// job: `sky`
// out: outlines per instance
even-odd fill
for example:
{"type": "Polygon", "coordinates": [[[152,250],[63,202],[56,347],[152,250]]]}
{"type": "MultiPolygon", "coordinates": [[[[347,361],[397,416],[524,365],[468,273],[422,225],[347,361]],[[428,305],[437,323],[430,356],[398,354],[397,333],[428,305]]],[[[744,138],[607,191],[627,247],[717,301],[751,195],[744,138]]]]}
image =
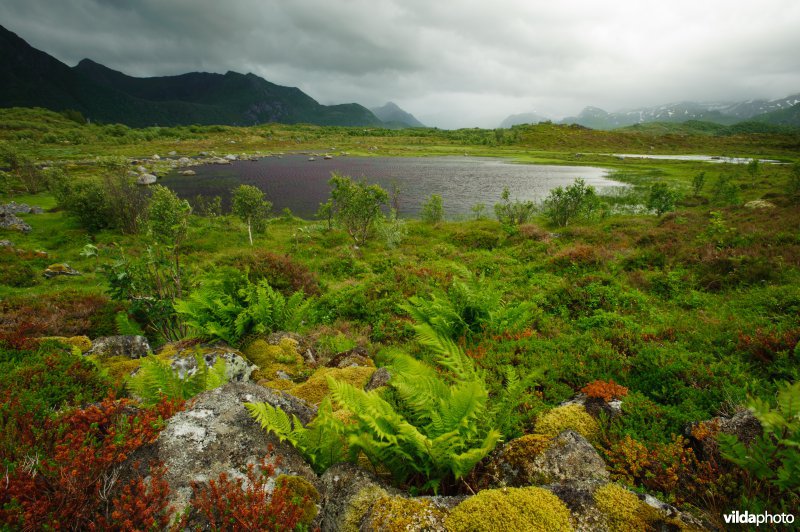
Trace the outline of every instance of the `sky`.
{"type": "Polygon", "coordinates": [[[193,71],[254,73],[276,84],[296,86],[323,104],[356,102],[371,108],[392,100],[427,125],[443,128],[496,127],[509,114],[532,112],[554,119],[576,114],[589,105],[612,111],[679,101],[732,101],[753,98],[779,98],[800,92],[800,3],[796,0],[658,0],[479,0],[1,0],[0,23],[30,43],[71,66],[86,57],[133,76],[173,75],[193,71]]]}

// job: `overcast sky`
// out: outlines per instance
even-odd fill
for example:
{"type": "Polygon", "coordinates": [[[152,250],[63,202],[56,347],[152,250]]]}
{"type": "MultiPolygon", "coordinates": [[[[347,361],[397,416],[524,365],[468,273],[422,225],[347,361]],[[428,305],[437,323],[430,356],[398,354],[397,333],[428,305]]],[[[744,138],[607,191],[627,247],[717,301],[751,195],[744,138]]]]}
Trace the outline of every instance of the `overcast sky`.
{"type": "Polygon", "coordinates": [[[617,0],[123,0],[1,0],[0,23],[35,46],[72,66],[85,57],[134,76],[170,75],[193,71],[255,73],[274,83],[298,87],[323,104],[357,102],[371,108],[392,100],[428,125],[442,127],[497,127],[506,115],[533,111],[554,118],[577,114],[587,104],[613,110],[685,100],[734,100],[752,98],[777,98],[800,92],[800,0],[617,0]]]}

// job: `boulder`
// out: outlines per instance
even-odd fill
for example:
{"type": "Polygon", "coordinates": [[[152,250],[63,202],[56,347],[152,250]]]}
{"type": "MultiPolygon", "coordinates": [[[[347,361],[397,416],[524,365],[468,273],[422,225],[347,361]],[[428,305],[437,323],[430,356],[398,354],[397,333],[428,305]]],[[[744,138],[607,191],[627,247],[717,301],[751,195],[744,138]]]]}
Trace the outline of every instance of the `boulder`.
{"type": "Polygon", "coordinates": [[[14,245],[12,241],[8,240],[0,240],[0,247],[3,247],[14,248],[14,245]]]}
{"type": "Polygon", "coordinates": [[[144,173],[139,175],[136,181],[138,185],[151,185],[157,183],[157,178],[155,175],[148,173],[144,173]]]}
{"type": "Polygon", "coordinates": [[[238,156],[234,154],[227,154],[224,158],[228,160],[229,161],[236,161],[238,158],[238,156]]]}
{"type": "Polygon", "coordinates": [[[182,378],[186,375],[193,375],[197,370],[197,360],[195,355],[200,355],[209,367],[213,366],[221,356],[226,362],[226,375],[228,382],[245,382],[249,380],[252,373],[257,368],[248,362],[239,351],[224,345],[216,345],[212,346],[202,345],[183,349],[177,344],[167,344],[160,350],[159,355],[168,355],[172,361],[171,366],[182,378]]]}
{"type": "Polygon", "coordinates": [[[31,206],[24,203],[19,204],[13,201],[9,203],[4,205],[0,205],[0,213],[15,214],[40,214],[44,211],[39,207],[35,206],[31,206]]]}
{"type": "Polygon", "coordinates": [[[128,469],[129,473],[146,474],[148,465],[154,461],[162,462],[166,468],[165,479],[170,487],[170,505],[179,511],[187,506],[192,493],[192,482],[205,483],[224,472],[231,478],[244,478],[249,464],[259,464],[264,457],[276,464],[275,473],[298,476],[306,480],[319,490],[321,484],[319,479],[295,448],[263,430],[251,416],[243,404],[250,402],[269,402],[273,397],[267,390],[249,382],[241,383],[229,383],[213,390],[198,395],[188,409],[173,416],[154,443],[140,448],[128,460],[128,466],[138,465],[139,469],[128,469]]]}
{"type": "Polygon", "coordinates": [[[19,217],[12,213],[0,211],[0,229],[3,229],[27,233],[31,231],[32,227],[19,217]]]}
{"type": "Polygon", "coordinates": [[[604,462],[592,445],[583,436],[572,430],[566,430],[554,438],[538,434],[526,435],[509,442],[491,455],[479,476],[479,485],[502,487],[509,486],[516,487],[549,484],[567,484],[578,485],[587,483],[608,482],[610,477],[604,462]]]}
{"type": "Polygon", "coordinates": [[[349,463],[340,463],[329,468],[320,478],[322,486],[322,511],[319,518],[321,530],[340,531],[360,530],[373,505],[383,497],[396,496],[400,493],[382,483],[375,475],[349,463]]]}
{"type": "Polygon", "coordinates": [[[193,170],[184,170],[179,172],[180,175],[188,176],[192,176],[196,175],[196,172],[193,170]]]}
{"type": "Polygon", "coordinates": [[[464,497],[423,497],[411,498],[387,495],[377,499],[371,506],[360,525],[360,531],[409,530],[424,530],[430,532],[447,532],[444,522],[450,510],[465,499],[464,497]]]}
{"type": "Polygon", "coordinates": [[[358,346],[350,350],[337,354],[325,365],[328,367],[336,368],[355,367],[374,367],[374,363],[368,354],[367,350],[364,347],[358,346]]]}
{"type": "Polygon", "coordinates": [[[162,158],[157,154],[155,154],[152,156],[152,160],[157,161],[158,161],[162,158]]]}
{"type": "Polygon", "coordinates": [[[48,279],[59,276],[77,276],[82,274],[65,263],[55,263],[57,264],[52,264],[45,269],[43,273],[43,276],[48,279]]]}
{"type": "Polygon", "coordinates": [[[177,152],[173,150],[173,151],[168,152],[169,157],[170,156],[174,156],[177,155],[177,152]]]}
{"type": "Polygon", "coordinates": [[[775,209],[776,205],[766,200],[760,199],[758,200],[753,200],[748,202],[744,204],[744,207],[750,209],[775,209]]]}
{"type": "Polygon", "coordinates": [[[136,359],[144,357],[148,355],[150,351],[150,346],[147,340],[144,336],[130,335],[122,336],[110,336],[97,338],[92,343],[92,348],[85,354],[97,356],[99,358],[124,357],[132,359],[136,359]]]}
{"type": "Polygon", "coordinates": [[[369,391],[386,386],[389,382],[391,378],[391,375],[387,368],[383,367],[376,370],[372,375],[367,383],[364,388],[365,391],[369,391]]]}
{"type": "Polygon", "coordinates": [[[191,163],[191,160],[187,157],[180,157],[182,158],[178,159],[178,163],[182,164],[183,165],[187,165],[191,163]]]}
{"type": "Polygon", "coordinates": [[[703,460],[718,456],[719,452],[717,437],[720,433],[733,435],[747,446],[763,433],[761,423],[749,409],[742,408],[729,417],[716,417],[709,420],[690,425],[685,431],[693,445],[696,455],[703,460]]]}

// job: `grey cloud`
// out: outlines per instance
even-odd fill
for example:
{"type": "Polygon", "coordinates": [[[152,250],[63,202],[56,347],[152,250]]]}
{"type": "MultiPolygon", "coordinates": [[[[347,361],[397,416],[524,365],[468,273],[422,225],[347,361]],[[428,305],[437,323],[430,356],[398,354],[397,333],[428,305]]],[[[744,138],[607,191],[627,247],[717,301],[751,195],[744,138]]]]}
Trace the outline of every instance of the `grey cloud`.
{"type": "Polygon", "coordinates": [[[800,31],[800,4],[792,0],[763,0],[759,3],[730,0],[676,0],[672,2],[565,0],[552,2],[517,0],[433,2],[426,0],[227,0],[4,0],[0,5],[0,22],[37,47],[72,65],[85,56],[132,75],[167,75],[196,70],[253,72],[275,83],[297,86],[323,103],[357,102],[370,106],[393,100],[429,124],[444,127],[495,126],[508,114],[534,110],[555,117],[576,113],[587,104],[612,109],[690,99],[725,99],[784,96],[800,90],[800,31]]]}

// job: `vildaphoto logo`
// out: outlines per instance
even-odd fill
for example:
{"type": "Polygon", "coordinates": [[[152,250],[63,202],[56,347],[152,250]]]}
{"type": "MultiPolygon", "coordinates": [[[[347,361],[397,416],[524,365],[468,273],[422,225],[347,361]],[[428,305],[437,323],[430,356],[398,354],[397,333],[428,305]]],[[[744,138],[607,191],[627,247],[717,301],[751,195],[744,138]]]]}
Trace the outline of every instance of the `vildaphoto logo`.
{"type": "Polygon", "coordinates": [[[756,514],[746,511],[742,512],[734,511],[723,515],[724,520],[726,524],[754,524],[757,526],[764,524],[793,524],[796,517],[792,514],[783,513],[779,514],[772,514],[765,512],[756,514]]]}

